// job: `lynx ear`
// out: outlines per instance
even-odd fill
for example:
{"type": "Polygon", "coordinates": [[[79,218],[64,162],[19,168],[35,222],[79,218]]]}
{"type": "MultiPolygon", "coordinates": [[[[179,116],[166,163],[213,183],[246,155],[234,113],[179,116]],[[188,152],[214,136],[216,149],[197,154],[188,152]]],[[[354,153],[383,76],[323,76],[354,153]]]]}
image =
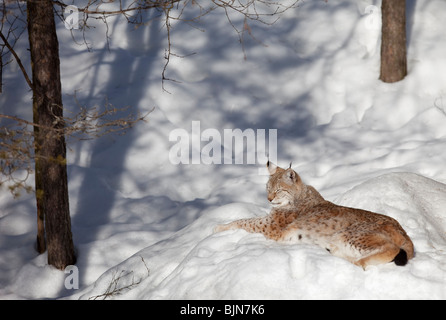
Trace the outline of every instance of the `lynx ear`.
{"type": "Polygon", "coordinates": [[[299,178],[298,174],[293,170],[294,169],[288,168],[285,173],[286,178],[287,182],[289,182],[291,184],[298,182],[300,178],[299,178]]]}
{"type": "Polygon", "coordinates": [[[268,160],[267,165],[266,163],[267,167],[268,171],[269,171],[270,175],[272,175],[276,172],[277,168],[277,165],[276,165],[268,160]]]}

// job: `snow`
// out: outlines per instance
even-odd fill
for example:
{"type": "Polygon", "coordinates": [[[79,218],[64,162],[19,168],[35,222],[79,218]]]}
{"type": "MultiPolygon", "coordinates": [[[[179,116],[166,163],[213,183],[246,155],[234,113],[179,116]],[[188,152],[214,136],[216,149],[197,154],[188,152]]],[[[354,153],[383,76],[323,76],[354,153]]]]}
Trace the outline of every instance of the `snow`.
{"type": "MultiPolygon", "coordinates": [[[[69,185],[73,235],[78,255],[77,273],[59,271],[46,264],[46,254],[38,255],[33,249],[35,238],[35,212],[33,195],[24,194],[15,201],[5,188],[0,193],[0,298],[5,299],[289,299],[446,299],[446,174],[444,170],[446,133],[446,79],[443,36],[444,1],[408,1],[408,76],[401,82],[387,85],[379,81],[380,13],[380,1],[305,1],[298,8],[288,11],[272,26],[249,22],[255,39],[245,35],[242,49],[237,35],[220,10],[201,18],[199,29],[176,21],[171,34],[174,52],[186,58],[172,57],[166,76],[180,81],[164,83],[170,94],[161,89],[161,74],[164,64],[165,32],[159,19],[135,30],[122,18],[111,18],[109,25],[109,49],[105,40],[105,30],[98,20],[95,29],[85,33],[91,50],[76,44],[62,22],[58,23],[65,108],[75,112],[74,92],[81,105],[102,106],[106,100],[116,106],[131,106],[143,113],[152,110],[147,123],[140,123],[124,136],[110,136],[91,141],[72,141],[69,147],[69,185]],[[192,134],[192,121],[199,121],[201,133],[210,128],[222,135],[225,129],[277,129],[277,162],[282,166],[292,165],[306,183],[314,186],[327,199],[336,203],[384,213],[398,220],[414,242],[416,255],[405,267],[392,264],[370,267],[365,271],[315,246],[303,245],[284,245],[241,230],[212,233],[215,225],[242,218],[266,215],[270,210],[265,191],[267,175],[261,174],[264,164],[173,164],[168,154],[175,142],[168,137],[177,128],[192,134]],[[66,285],[68,278],[78,275],[79,290],[66,285]]],[[[4,93],[0,95],[2,112],[30,118],[31,97],[17,68],[10,64],[4,74],[4,93]]],[[[17,44],[26,56],[26,39],[17,44]]],[[[243,19],[235,17],[235,23],[243,27],[243,19]]],[[[78,41],[82,41],[81,34],[73,32],[78,41]]]]}

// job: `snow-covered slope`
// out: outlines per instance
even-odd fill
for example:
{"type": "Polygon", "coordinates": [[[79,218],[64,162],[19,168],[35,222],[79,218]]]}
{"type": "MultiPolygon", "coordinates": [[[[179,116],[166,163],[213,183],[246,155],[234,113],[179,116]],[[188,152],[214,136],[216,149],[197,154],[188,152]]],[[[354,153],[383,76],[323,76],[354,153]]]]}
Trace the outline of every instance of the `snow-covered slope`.
{"type": "MultiPolygon", "coordinates": [[[[168,93],[161,89],[161,74],[164,64],[165,39],[160,19],[135,30],[119,17],[109,22],[110,46],[108,50],[101,25],[86,34],[91,51],[74,43],[70,34],[60,22],[59,33],[65,107],[76,111],[72,93],[84,105],[103,105],[105,99],[117,106],[130,105],[145,113],[155,107],[147,123],[140,123],[124,137],[108,137],[93,141],[71,143],[69,153],[69,180],[73,233],[78,255],[79,289],[67,289],[67,278],[74,274],[60,272],[47,265],[45,255],[38,256],[32,249],[36,231],[32,194],[13,201],[5,189],[0,192],[0,298],[10,298],[227,299],[355,299],[442,299],[446,298],[446,190],[445,153],[446,133],[446,67],[443,25],[446,3],[442,1],[407,1],[409,75],[402,82],[387,84],[379,82],[380,1],[313,1],[302,1],[298,8],[288,11],[273,27],[249,22],[255,39],[244,36],[244,53],[236,35],[223,12],[215,11],[201,20],[202,30],[177,22],[171,33],[174,51],[185,58],[173,57],[166,74],[179,82],[165,82],[168,93]],[[182,128],[194,140],[193,121],[200,121],[200,132],[224,135],[224,130],[277,130],[277,157],[279,165],[286,166],[291,162],[305,182],[317,188],[325,198],[336,203],[384,213],[397,219],[415,243],[416,257],[403,268],[392,264],[372,267],[365,271],[314,246],[280,245],[261,236],[239,230],[213,234],[214,225],[241,218],[269,214],[265,185],[268,177],[258,173],[265,164],[173,164],[169,155],[176,142],[168,140],[171,133],[182,128]]],[[[12,114],[18,104],[17,114],[29,116],[30,96],[25,87],[20,87],[20,74],[11,66],[5,78],[4,94],[0,95],[0,106],[12,114]]],[[[197,148],[205,153],[206,140],[197,148]]],[[[233,20],[243,27],[243,19],[233,20]]]]}
{"type": "Polygon", "coordinates": [[[82,298],[96,297],[106,292],[108,286],[122,271],[130,273],[120,280],[124,287],[134,282],[141,282],[120,297],[136,299],[309,299],[443,299],[446,293],[445,280],[446,272],[444,267],[446,243],[445,235],[446,223],[443,210],[446,199],[446,185],[411,173],[391,173],[368,181],[343,194],[340,203],[379,210],[399,220],[412,238],[416,247],[416,257],[405,267],[398,267],[393,264],[368,268],[366,271],[332,255],[320,248],[307,245],[281,245],[256,234],[250,234],[241,230],[212,234],[212,226],[235,218],[259,216],[266,213],[260,206],[236,203],[227,205],[207,212],[193,223],[170,238],[144,249],[106,273],[92,287],[82,293],[82,298]]]}

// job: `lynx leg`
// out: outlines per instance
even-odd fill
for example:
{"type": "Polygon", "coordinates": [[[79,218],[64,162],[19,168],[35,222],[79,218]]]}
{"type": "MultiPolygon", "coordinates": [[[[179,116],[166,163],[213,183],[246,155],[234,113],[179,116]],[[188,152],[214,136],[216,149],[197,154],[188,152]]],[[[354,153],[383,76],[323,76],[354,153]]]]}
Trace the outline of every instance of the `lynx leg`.
{"type": "Polygon", "coordinates": [[[249,232],[258,232],[253,230],[256,228],[254,226],[258,223],[260,219],[258,218],[252,218],[250,219],[243,219],[239,220],[226,224],[219,225],[214,228],[214,233],[216,233],[229,230],[239,229],[243,229],[249,232]]]}
{"type": "Polygon", "coordinates": [[[228,230],[243,229],[248,232],[253,233],[258,233],[262,234],[267,238],[272,239],[277,241],[282,234],[282,230],[277,224],[272,222],[269,216],[265,217],[238,220],[228,224],[220,225],[214,228],[214,232],[220,232],[228,230]]]}
{"type": "Polygon", "coordinates": [[[380,251],[371,255],[354,262],[357,265],[363,267],[365,270],[367,266],[372,265],[383,264],[395,261],[394,262],[398,265],[404,265],[407,261],[407,255],[404,250],[401,249],[397,246],[393,244],[389,243],[382,247],[380,251]]]}
{"type": "Polygon", "coordinates": [[[229,230],[237,229],[238,227],[235,222],[231,222],[233,223],[223,224],[221,224],[216,226],[213,231],[215,233],[217,233],[229,230]]]}

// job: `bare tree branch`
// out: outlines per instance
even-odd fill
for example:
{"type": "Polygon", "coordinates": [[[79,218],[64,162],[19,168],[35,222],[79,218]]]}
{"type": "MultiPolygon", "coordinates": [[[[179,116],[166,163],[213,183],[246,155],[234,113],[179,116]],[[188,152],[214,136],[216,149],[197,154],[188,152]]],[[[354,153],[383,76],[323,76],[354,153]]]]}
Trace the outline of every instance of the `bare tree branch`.
{"type": "MultiPolygon", "coordinates": [[[[180,82],[165,75],[172,56],[183,57],[173,52],[173,44],[171,40],[172,26],[171,21],[175,20],[190,23],[197,23],[201,18],[209,13],[219,9],[223,10],[229,23],[238,35],[244,53],[244,36],[246,32],[255,39],[248,24],[248,20],[255,21],[267,25],[271,25],[275,23],[285,11],[296,6],[299,0],[287,0],[283,1],[273,0],[166,0],[138,0],[132,1],[124,5],[123,0],[110,1],[100,0],[89,0],[85,6],[77,9],[83,14],[82,25],[83,33],[88,27],[88,19],[98,19],[105,23],[107,29],[106,33],[107,43],[108,45],[108,17],[119,15],[123,15],[130,24],[143,25],[142,13],[148,10],[155,9],[160,11],[164,17],[164,25],[166,29],[167,47],[165,50],[165,62],[161,76],[163,90],[169,93],[164,86],[165,81],[180,82]],[[196,14],[191,18],[185,18],[184,14],[189,7],[195,7],[196,14]],[[243,25],[237,28],[234,18],[237,15],[243,18],[243,25]],[[103,9],[104,6],[110,6],[117,9],[103,9]]],[[[54,3],[64,10],[68,5],[59,0],[55,0],[54,3]]],[[[84,44],[90,49],[88,45],[84,34],[84,44]]]]}
{"type": "MultiPolygon", "coordinates": [[[[176,3],[183,1],[184,0],[156,0],[136,1],[132,2],[127,8],[123,8],[122,4],[122,0],[119,1],[120,8],[117,10],[100,10],[99,7],[104,4],[108,4],[110,2],[96,1],[90,1],[86,6],[82,8],[78,8],[78,11],[88,15],[110,16],[115,15],[121,15],[119,14],[127,15],[132,12],[140,12],[146,10],[157,8],[165,9],[171,7],[176,3]],[[96,5],[95,9],[89,8],[94,5],[96,5]]],[[[62,8],[68,7],[68,5],[60,1],[52,1],[58,5],[62,8]]]]}
{"type": "Polygon", "coordinates": [[[54,139],[63,135],[69,140],[89,140],[94,139],[111,134],[117,134],[122,135],[141,121],[145,121],[154,108],[145,114],[129,112],[130,107],[117,108],[107,102],[101,111],[98,107],[88,108],[80,105],[80,111],[71,117],[65,116],[55,121],[63,121],[65,125],[61,128],[44,126],[15,116],[0,114],[0,124],[3,118],[12,122],[8,125],[0,125],[0,181],[0,186],[8,182],[8,187],[14,196],[20,195],[20,189],[25,189],[28,193],[31,189],[26,183],[28,176],[33,172],[32,167],[34,162],[37,158],[34,152],[34,138],[33,131],[29,127],[45,129],[48,133],[45,139],[54,139]],[[116,115],[121,115],[116,118],[116,115]]]}
{"type": "Polygon", "coordinates": [[[9,52],[13,55],[19,66],[24,76],[27,83],[31,89],[33,88],[32,83],[20,59],[16,53],[13,48],[15,44],[18,40],[23,32],[25,31],[25,27],[19,27],[15,25],[22,20],[21,16],[23,13],[19,2],[16,2],[16,6],[11,9],[6,5],[15,1],[3,1],[0,5],[0,38],[3,42],[3,44],[0,44],[0,61],[1,65],[0,68],[0,72],[3,72],[3,67],[10,63],[8,62],[4,62],[3,57],[5,54],[3,49],[7,48],[9,52]],[[6,35],[2,32],[6,24],[7,26],[7,31],[6,35]],[[13,38],[12,44],[8,39],[13,38]],[[15,11],[20,11],[16,14],[15,11]]]}

